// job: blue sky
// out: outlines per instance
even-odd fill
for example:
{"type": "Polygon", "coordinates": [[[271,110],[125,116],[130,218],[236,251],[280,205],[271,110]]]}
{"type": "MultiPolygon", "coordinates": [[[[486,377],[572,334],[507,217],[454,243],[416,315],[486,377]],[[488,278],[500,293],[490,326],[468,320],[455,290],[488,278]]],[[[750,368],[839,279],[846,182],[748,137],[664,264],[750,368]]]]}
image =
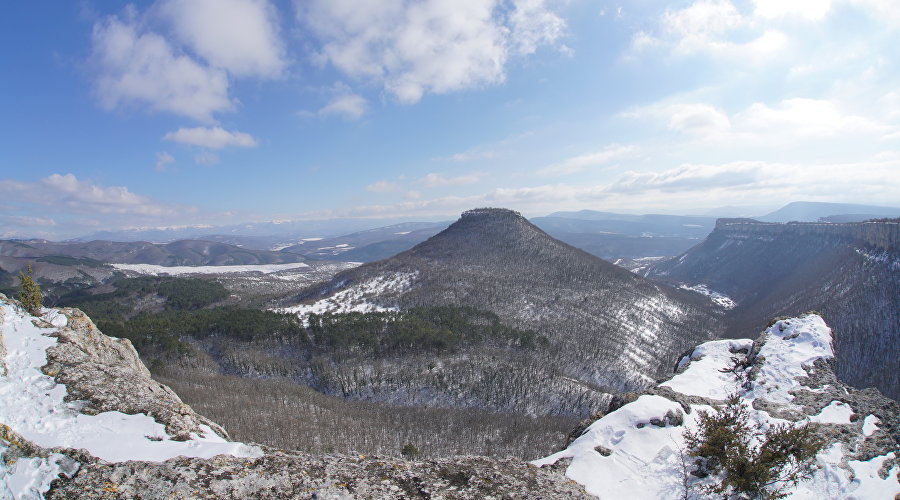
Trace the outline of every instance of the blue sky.
{"type": "Polygon", "coordinates": [[[900,205],[900,11],[893,0],[728,0],[607,2],[579,0],[297,0],[158,0],[130,4],[107,2],[15,2],[5,5],[0,28],[0,110],[0,237],[64,238],[110,229],[345,217],[450,217],[475,206],[504,206],[533,216],[569,209],[697,214],[721,206],[772,208],[798,200],[900,205]]]}

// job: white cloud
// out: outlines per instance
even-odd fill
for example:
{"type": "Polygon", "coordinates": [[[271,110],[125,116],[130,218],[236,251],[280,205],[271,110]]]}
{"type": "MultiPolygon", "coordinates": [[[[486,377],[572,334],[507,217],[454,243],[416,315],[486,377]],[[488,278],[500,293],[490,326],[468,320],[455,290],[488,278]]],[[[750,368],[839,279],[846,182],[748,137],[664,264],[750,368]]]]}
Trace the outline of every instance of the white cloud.
{"type": "Polygon", "coordinates": [[[730,0],[697,0],[686,8],[666,10],[658,22],[657,33],[639,31],[632,38],[631,51],[637,53],[659,47],[670,48],[673,54],[682,56],[701,55],[743,63],[769,64],[773,57],[780,56],[788,46],[789,39],[785,34],[766,23],[757,23],[751,16],[742,14],[730,0]]]}
{"type": "Polygon", "coordinates": [[[894,28],[900,27],[900,11],[895,0],[849,0],[849,3],[866,11],[875,19],[885,24],[894,28]]]}
{"type": "Polygon", "coordinates": [[[219,157],[214,153],[207,151],[201,151],[194,156],[194,160],[196,164],[209,166],[214,165],[219,163],[219,157]]]}
{"type": "Polygon", "coordinates": [[[568,175],[582,171],[588,168],[605,164],[633,153],[637,149],[633,146],[629,145],[611,145],[600,151],[577,156],[567,159],[559,163],[550,165],[538,171],[538,175],[559,176],[568,175]]]}
{"type": "Polygon", "coordinates": [[[432,188],[455,186],[474,184],[480,181],[482,176],[481,174],[471,174],[452,177],[447,177],[438,173],[429,173],[418,181],[427,187],[432,188]]]}
{"type": "Polygon", "coordinates": [[[699,103],[688,103],[669,106],[664,112],[668,115],[667,128],[679,132],[706,135],[713,133],[718,133],[729,129],[731,125],[729,118],[722,110],[707,104],[699,103]]]}
{"type": "Polygon", "coordinates": [[[337,96],[326,105],[319,110],[319,114],[325,116],[341,116],[350,119],[359,119],[367,112],[367,103],[366,99],[359,95],[352,93],[346,93],[337,96]]]}
{"type": "MultiPolygon", "coordinates": [[[[526,55],[534,53],[540,46],[552,44],[563,35],[566,26],[564,20],[555,13],[547,9],[544,0],[516,0],[510,19],[511,32],[515,34],[511,39],[518,54],[526,55]]],[[[564,52],[571,51],[568,47],[563,46],[559,48],[564,52]]]]}
{"type": "Polygon", "coordinates": [[[286,67],[285,50],[279,38],[277,10],[265,0],[163,0],[158,8],[159,14],[172,26],[174,33],[181,42],[214,67],[224,69],[236,76],[278,77],[286,67]]]}
{"type": "Polygon", "coordinates": [[[221,149],[229,146],[242,147],[255,147],[258,143],[251,135],[242,132],[225,130],[220,127],[196,127],[194,128],[180,128],[174,132],[170,132],[164,135],[163,139],[169,141],[212,149],[221,149]]]}
{"type": "Polygon", "coordinates": [[[97,67],[96,93],[101,105],[108,109],[134,104],[147,106],[150,110],[168,112],[207,122],[211,121],[214,113],[233,109],[233,104],[228,95],[229,82],[225,71],[204,66],[179,51],[160,35],[150,32],[144,32],[136,17],[134,8],[126,9],[126,17],[124,21],[115,16],[110,16],[94,25],[92,39],[92,60],[97,67]]]}
{"type": "Polygon", "coordinates": [[[158,172],[164,172],[167,168],[168,165],[175,162],[175,158],[167,152],[157,152],[156,157],[155,170],[158,172]]]}
{"type": "Polygon", "coordinates": [[[104,187],[80,180],[71,174],[53,174],[34,183],[8,180],[0,181],[0,192],[7,201],[45,207],[43,211],[58,210],[65,213],[104,214],[125,214],[154,216],[175,215],[180,213],[176,207],[155,202],[146,197],[130,192],[127,187],[117,186],[104,187]]]}
{"type": "Polygon", "coordinates": [[[366,186],[366,190],[377,193],[388,193],[397,192],[402,189],[400,185],[396,183],[382,180],[366,186]]]}
{"type": "Polygon", "coordinates": [[[622,114],[622,116],[632,118],[648,118],[666,126],[670,130],[709,142],[713,141],[733,146],[744,145],[781,145],[799,140],[811,140],[864,135],[884,135],[895,129],[869,118],[843,112],[835,102],[823,99],[793,98],[780,101],[773,105],[757,102],[738,112],[730,115],[721,109],[706,103],[689,102],[661,103],[643,107],[622,114]]]}
{"type": "Polygon", "coordinates": [[[753,0],[754,6],[754,14],[757,16],[770,19],[790,15],[794,15],[806,18],[812,20],[819,20],[825,17],[831,9],[831,0],[793,0],[789,1],[781,0],[753,0]]]}
{"type": "Polygon", "coordinates": [[[402,102],[415,103],[426,93],[441,94],[480,86],[501,83],[505,78],[505,66],[511,54],[525,55],[534,52],[538,46],[552,43],[562,35],[564,22],[544,5],[543,0],[514,0],[511,9],[499,9],[496,0],[393,0],[382,2],[360,2],[352,0],[297,0],[295,4],[301,21],[321,43],[321,60],[332,64],[339,70],[352,77],[376,82],[402,102]]]}
{"type": "Polygon", "coordinates": [[[719,35],[727,32],[742,25],[744,21],[743,17],[729,0],[700,0],[685,8],[677,10],[668,10],[663,16],[662,23],[665,30],[682,37],[719,35]]]}
{"type": "Polygon", "coordinates": [[[607,209],[670,213],[674,207],[710,208],[728,205],[743,206],[780,206],[790,201],[801,200],[839,202],[861,202],[890,205],[895,204],[900,188],[900,160],[895,157],[889,160],[876,160],[853,163],[788,163],[753,161],[739,161],[711,164],[687,164],[655,172],[626,172],[608,183],[592,185],[555,184],[515,187],[499,187],[483,193],[470,196],[451,196],[414,200],[388,205],[374,205],[354,207],[327,214],[333,216],[445,215],[477,206],[502,206],[534,214],[544,214],[552,211],[583,208],[601,203],[607,209]]]}
{"type": "Polygon", "coordinates": [[[818,137],[824,138],[847,134],[878,132],[885,132],[887,128],[863,117],[842,113],[834,103],[827,100],[799,98],[782,100],[775,108],[762,103],[754,103],[745,110],[735,116],[735,121],[741,129],[756,135],[788,134],[794,138],[818,137]]]}

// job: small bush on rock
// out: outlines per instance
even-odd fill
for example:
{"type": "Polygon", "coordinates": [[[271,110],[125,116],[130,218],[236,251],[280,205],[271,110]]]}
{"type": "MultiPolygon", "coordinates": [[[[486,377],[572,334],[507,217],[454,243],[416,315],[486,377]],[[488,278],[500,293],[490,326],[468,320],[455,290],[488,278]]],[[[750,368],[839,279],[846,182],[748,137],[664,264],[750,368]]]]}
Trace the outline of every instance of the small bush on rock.
{"type": "Polygon", "coordinates": [[[825,442],[814,433],[815,429],[810,425],[793,426],[789,424],[772,425],[763,433],[750,421],[750,414],[737,395],[731,395],[721,410],[714,414],[699,412],[699,429],[695,432],[686,431],[685,438],[689,454],[697,458],[694,474],[703,477],[707,475],[720,475],[721,483],[706,486],[708,493],[766,499],[782,498],[787,496],[786,490],[801,480],[811,477],[814,468],[813,464],[817,453],[823,449],[825,442]]]}

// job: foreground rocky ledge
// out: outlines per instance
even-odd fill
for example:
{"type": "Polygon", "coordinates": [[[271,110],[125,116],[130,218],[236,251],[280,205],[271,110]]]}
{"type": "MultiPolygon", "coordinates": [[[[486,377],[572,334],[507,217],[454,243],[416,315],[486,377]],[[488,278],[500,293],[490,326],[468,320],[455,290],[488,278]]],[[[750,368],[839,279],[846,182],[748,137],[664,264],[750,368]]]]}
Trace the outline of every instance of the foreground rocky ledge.
{"type": "Polygon", "coordinates": [[[458,457],[414,462],[397,458],[330,455],[317,456],[231,442],[222,428],[196,413],[169,388],[153,380],[128,340],[104,336],[82,312],[75,309],[46,309],[40,318],[31,317],[18,303],[0,294],[0,498],[279,498],[443,498],[448,499],[587,498],[582,487],[557,472],[539,468],[516,459],[493,459],[485,457],[458,457]]]}

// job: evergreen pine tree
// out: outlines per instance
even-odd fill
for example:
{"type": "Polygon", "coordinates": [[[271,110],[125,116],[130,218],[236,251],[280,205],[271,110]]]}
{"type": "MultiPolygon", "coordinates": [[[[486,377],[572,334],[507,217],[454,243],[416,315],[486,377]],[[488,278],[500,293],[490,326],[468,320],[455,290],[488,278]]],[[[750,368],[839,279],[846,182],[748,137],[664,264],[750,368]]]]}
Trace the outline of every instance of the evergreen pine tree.
{"type": "Polygon", "coordinates": [[[32,269],[30,263],[27,267],[27,274],[20,272],[20,290],[18,296],[19,300],[30,314],[37,316],[41,315],[42,297],[40,287],[34,280],[32,276],[32,269]]]}

